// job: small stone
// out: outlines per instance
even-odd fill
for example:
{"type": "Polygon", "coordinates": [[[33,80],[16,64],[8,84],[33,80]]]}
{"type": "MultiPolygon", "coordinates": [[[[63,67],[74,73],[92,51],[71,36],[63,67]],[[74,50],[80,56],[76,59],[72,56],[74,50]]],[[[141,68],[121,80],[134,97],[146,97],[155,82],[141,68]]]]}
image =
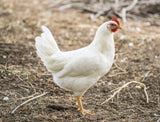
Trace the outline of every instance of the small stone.
{"type": "Polygon", "coordinates": [[[138,27],[136,27],[136,30],[139,32],[142,30],[138,27]]]}
{"type": "Polygon", "coordinates": [[[8,57],[5,55],[3,55],[3,58],[6,59],[8,57]]]}
{"type": "Polygon", "coordinates": [[[121,35],[120,38],[120,40],[122,40],[126,39],[126,36],[125,35],[121,35]]]}
{"type": "Polygon", "coordinates": [[[111,85],[113,83],[109,82],[108,81],[108,85],[111,85]]]}
{"type": "Polygon", "coordinates": [[[155,117],[159,117],[160,115],[156,113],[154,115],[155,117]]]}
{"type": "Polygon", "coordinates": [[[3,99],[4,101],[8,101],[10,99],[8,97],[4,97],[3,99]]]}
{"type": "Polygon", "coordinates": [[[17,24],[20,24],[20,20],[17,20],[17,24]]]}
{"type": "Polygon", "coordinates": [[[131,42],[128,44],[130,48],[131,47],[134,45],[133,42],[131,42]]]}
{"type": "Polygon", "coordinates": [[[160,16],[157,12],[155,15],[154,13],[154,17],[158,18],[159,16],[160,18],[160,16]]]}
{"type": "Polygon", "coordinates": [[[53,115],[52,118],[54,119],[58,119],[56,118],[58,117],[53,115]]]}
{"type": "Polygon", "coordinates": [[[120,61],[122,62],[122,63],[126,61],[127,59],[127,57],[126,57],[120,61]]]}

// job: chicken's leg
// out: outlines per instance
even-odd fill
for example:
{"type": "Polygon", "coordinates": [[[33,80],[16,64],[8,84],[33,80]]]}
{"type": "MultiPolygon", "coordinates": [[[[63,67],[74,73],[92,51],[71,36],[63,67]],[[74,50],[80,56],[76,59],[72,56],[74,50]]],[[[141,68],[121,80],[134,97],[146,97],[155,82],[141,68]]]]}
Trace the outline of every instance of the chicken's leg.
{"type": "Polygon", "coordinates": [[[80,110],[80,112],[84,115],[91,115],[95,116],[95,114],[93,114],[88,110],[83,109],[83,104],[82,106],[81,98],[79,97],[75,97],[77,98],[78,106],[78,110],[80,110]]]}

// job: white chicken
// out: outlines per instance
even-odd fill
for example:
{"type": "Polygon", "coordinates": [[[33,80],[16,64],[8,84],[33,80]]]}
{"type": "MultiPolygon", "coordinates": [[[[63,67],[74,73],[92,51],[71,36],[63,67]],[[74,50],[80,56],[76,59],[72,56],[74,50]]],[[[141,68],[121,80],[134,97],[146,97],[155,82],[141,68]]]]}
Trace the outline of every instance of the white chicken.
{"type": "Polygon", "coordinates": [[[40,37],[36,37],[36,47],[38,56],[39,56],[48,70],[48,71],[52,73],[54,81],[57,85],[64,89],[72,91],[75,95],[77,100],[78,106],[79,111],[84,115],[88,114],[91,115],[95,115],[90,112],[90,111],[83,109],[81,98],[82,96],[86,91],[88,89],[92,86],[103,76],[109,71],[113,63],[115,53],[115,49],[113,36],[113,32],[117,32],[117,29],[121,29],[119,21],[115,18],[112,18],[112,20],[104,23],[99,27],[94,38],[94,39],[91,44],[85,47],[76,50],[64,52],[60,51],[56,42],[50,31],[47,27],[43,26],[42,27],[43,32],[40,37]]]}

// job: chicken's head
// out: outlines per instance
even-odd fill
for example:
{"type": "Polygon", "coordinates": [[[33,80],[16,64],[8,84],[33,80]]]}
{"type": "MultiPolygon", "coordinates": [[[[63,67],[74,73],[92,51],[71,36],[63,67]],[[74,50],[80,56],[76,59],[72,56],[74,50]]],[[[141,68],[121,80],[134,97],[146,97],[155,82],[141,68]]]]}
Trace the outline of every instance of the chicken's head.
{"type": "Polygon", "coordinates": [[[116,32],[118,28],[119,29],[122,29],[121,25],[120,27],[120,22],[116,19],[118,18],[112,18],[110,22],[109,20],[108,27],[112,32],[116,32]]]}
{"type": "Polygon", "coordinates": [[[98,29],[96,33],[97,37],[96,35],[97,38],[104,37],[104,36],[112,34],[112,33],[117,31],[118,29],[122,29],[121,25],[120,27],[120,23],[116,18],[112,18],[112,20],[110,21],[108,21],[102,24],[98,29]]]}

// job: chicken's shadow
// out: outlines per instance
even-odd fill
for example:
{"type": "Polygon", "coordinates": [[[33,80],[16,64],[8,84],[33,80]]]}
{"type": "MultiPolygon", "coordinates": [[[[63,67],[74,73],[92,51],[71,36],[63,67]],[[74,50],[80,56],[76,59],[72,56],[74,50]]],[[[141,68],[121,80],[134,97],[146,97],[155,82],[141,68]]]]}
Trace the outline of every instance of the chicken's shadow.
{"type": "Polygon", "coordinates": [[[47,108],[50,108],[58,111],[71,110],[76,110],[76,108],[71,106],[66,106],[62,105],[64,106],[57,104],[51,104],[53,105],[48,105],[47,108]]]}

